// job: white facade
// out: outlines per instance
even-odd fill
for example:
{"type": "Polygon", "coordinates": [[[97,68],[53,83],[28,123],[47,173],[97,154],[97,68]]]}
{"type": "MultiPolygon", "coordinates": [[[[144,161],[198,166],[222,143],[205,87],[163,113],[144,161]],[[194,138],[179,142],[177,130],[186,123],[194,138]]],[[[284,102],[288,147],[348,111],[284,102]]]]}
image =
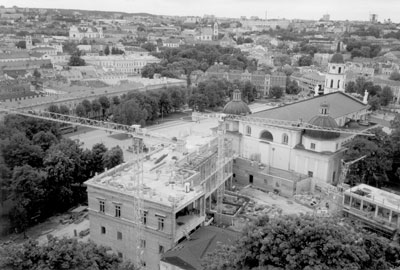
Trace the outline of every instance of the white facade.
{"type": "Polygon", "coordinates": [[[151,56],[124,55],[109,55],[107,56],[84,56],[82,57],[86,62],[88,64],[102,67],[108,70],[113,71],[129,74],[140,74],[143,67],[148,64],[153,63],[159,63],[161,59],[151,56]]]}

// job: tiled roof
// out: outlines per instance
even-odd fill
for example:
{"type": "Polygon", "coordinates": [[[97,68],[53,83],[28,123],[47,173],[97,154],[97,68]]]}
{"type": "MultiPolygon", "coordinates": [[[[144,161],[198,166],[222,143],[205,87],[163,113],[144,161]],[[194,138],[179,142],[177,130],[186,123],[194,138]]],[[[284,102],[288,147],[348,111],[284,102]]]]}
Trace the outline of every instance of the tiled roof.
{"type": "Polygon", "coordinates": [[[348,114],[359,111],[367,107],[360,101],[342,92],[335,92],[332,93],[297,102],[287,105],[270,109],[249,115],[249,117],[253,117],[282,120],[293,121],[297,121],[301,118],[304,123],[310,121],[313,117],[319,113],[320,104],[323,102],[327,102],[330,106],[330,116],[335,119],[348,114]]]}

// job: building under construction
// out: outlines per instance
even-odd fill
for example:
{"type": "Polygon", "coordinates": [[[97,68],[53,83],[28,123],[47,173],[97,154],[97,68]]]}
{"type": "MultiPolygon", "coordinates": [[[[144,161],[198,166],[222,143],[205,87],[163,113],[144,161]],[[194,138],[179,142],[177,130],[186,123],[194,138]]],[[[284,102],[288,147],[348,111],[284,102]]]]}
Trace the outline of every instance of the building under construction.
{"type": "Polygon", "coordinates": [[[208,223],[212,213],[216,211],[215,202],[217,198],[217,191],[220,186],[231,184],[232,176],[233,150],[228,141],[224,141],[223,153],[218,153],[219,140],[213,136],[189,136],[180,144],[166,147],[162,145],[145,156],[139,166],[133,162],[125,163],[94,177],[86,182],[88,195],[91,239],[98,244],[111,247],[113,251],[121,257],[140,264],[146,269],[159,269],[159,261],[162,254],[173,247],[197,228],[208,223]],[[136,181],[141,177],[142,181],[140,186],[136,185],[136,181]],[[139,207],[140,218],[135,217],[139,207]]]}

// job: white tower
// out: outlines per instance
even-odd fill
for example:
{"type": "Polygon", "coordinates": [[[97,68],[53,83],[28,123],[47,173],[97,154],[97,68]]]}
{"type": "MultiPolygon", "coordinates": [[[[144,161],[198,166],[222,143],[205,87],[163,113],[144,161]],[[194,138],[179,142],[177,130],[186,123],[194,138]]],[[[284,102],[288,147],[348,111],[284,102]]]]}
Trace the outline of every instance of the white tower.
{"type": "Polygon", "coordinates": [[[26,44],[26,48],[27,50],[31,50],[33,48],[32,37],[28,35],[28,36],[25,37],[26,44]]]}
{"type": "Polygon", "coordinates": [[[218,23],[216,21],[213,26],[213,39],[216,40],[218,39],[219,31],[218,27],[218,23]]]}
{"type": "Polygon", "coordinates": [[[346,80],[345,71],[345,64],[343,58],[343,56],[339,53],[335,53],[332,57],[328,65],[328,72],[325,77],[325,81],[324,94],[326,94],[339,91],[344,92],[345,90],[345,78],[346,80]]]}

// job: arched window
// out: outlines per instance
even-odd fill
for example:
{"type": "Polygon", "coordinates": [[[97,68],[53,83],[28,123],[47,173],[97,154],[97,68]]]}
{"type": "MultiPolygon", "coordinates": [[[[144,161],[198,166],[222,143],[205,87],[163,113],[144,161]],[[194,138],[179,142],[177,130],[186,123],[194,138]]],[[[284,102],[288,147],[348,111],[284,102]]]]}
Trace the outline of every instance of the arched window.
{"type": "Polygon", "coordinates": [[[333,78],[331,81],[330,88],[333,88],[333,82],[334,84],[333,78]]]}
{"type": "Polygon", "coordinates": [[[268,141],[271,141],[272,143],[273,139],[273,135],[268,131],[263,131],[261,134],[260,139],[268,141]]]}
{"type": "Polygon", "coordinates": [[[341,67],[339,67],[338,72],[338,74],[341,74],[341,67]]]}
{"type": "Polygon", "coordinates": [[[246,126],[246,135],[250,136],[251,134],[251,127],[250,126],[246,126]]]}
{"type": "Polygon", "coordinates": [[[282,136],[282,144],[283,144],[287,145],[289,140],[289,138],[287,134],[285,132],[282,136]]]}

